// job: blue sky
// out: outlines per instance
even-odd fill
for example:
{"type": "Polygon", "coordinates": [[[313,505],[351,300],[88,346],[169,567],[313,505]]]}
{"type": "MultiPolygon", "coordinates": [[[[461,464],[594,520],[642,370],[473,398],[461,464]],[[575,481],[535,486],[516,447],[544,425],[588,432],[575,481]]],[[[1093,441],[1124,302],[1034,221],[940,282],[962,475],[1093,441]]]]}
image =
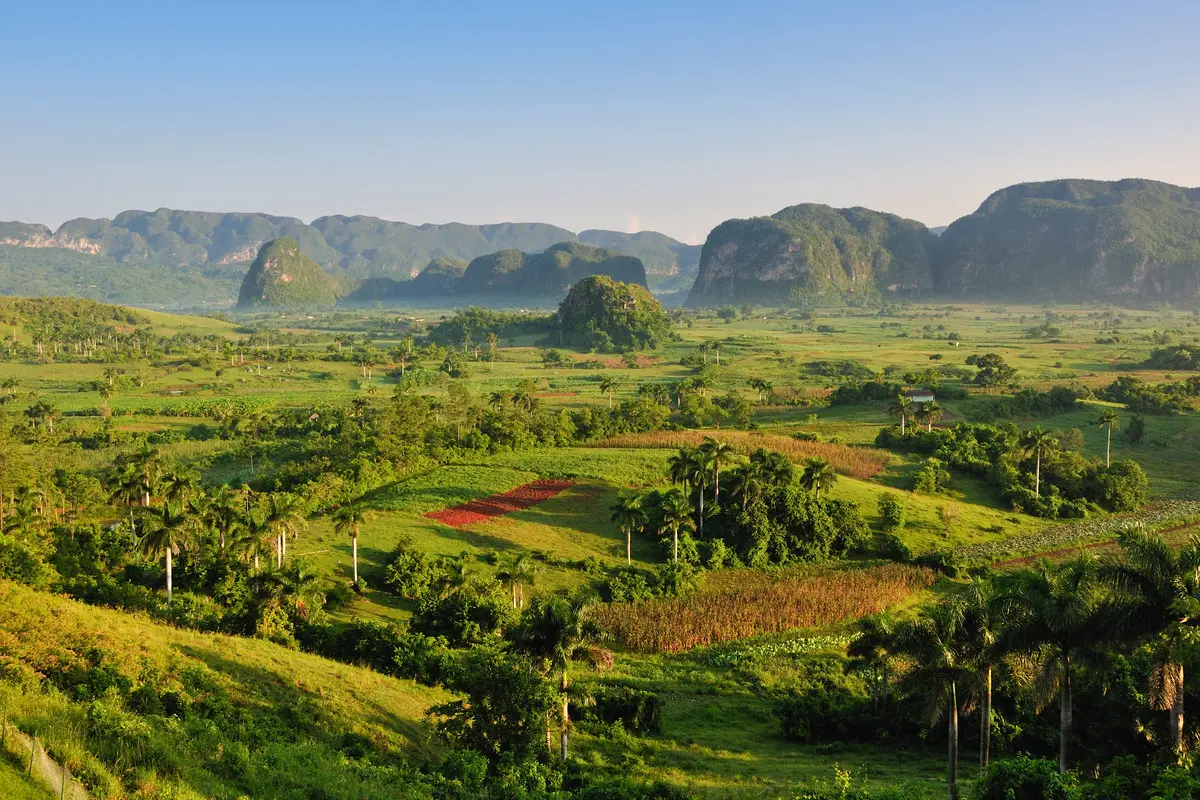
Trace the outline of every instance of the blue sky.
{"type": "Polygon", "coordinates": [[[570,228],[654,229],[697,242],[724,218],[763,214],[800,202],[869,206],[940,225],[975,209],[989,192],[1011,183],[1057,177],[1144,177],[1200,186],[1199,4],[1190,0],[1131,2],[653,2],[367,3],[245,2],[69,3],[0,1],[0,218],[57,224],[75,216],[110,216],[128,207],[261,211],[310,219],[327,213],[368,214],[411,222],[549,221],[570,228]]]}

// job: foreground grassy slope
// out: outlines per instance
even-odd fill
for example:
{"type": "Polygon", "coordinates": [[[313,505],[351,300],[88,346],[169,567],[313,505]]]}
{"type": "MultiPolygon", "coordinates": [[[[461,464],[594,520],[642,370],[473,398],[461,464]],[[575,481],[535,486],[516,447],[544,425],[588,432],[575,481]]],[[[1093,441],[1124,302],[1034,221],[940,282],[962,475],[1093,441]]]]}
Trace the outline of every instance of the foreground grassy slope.
{"type": "Polygon", "coordinates": [[[4,758],[0,760],[0,796],[8,800],[50,800],[54,797],[48,789],[35,782],[25,774],[22,767],[17,764],[17,759],[4,753],[4,758]]]}
{"type": "Polygon", "coordinates": [[[195,632],[156,624],[138,616],[88,606],[5,582],[0,584],[0,655],[8,680],[0,683],[0,698],[11,720],[23,730],[38,732],[50,753],[93,787],[105,787],[105,797],[120,797],[130,786],[148,781],[177,787],[180,797],[237,797],[273,768],[256,760],[269,759],[272,746],[282,743],[314,749],[314,761],[329,761],[347,736],[364,737],[378,751],[420,760],[438,753],[424,720],[427,707],[448,697],[444,692],[356,667],[293,651],[266,641],[195,632]],[[105,739],[117,719],[124,735],[148,727],[137,753],[113,752],[105,739]],[[188,708],[177,716],[147,717],[141,687],[188,708]],[[247,767],[238,771],[222,760],[222,753],[240,751],[247,767]]]}

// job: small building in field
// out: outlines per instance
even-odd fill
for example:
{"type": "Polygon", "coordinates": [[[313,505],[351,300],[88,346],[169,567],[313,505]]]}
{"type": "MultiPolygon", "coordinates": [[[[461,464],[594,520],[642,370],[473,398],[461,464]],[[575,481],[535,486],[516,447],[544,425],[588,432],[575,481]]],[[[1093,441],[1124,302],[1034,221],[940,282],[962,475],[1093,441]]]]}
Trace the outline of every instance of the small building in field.
{"type": "Polygon", "coordinates": [[[936,401],[936,397],[933,392],[926,390],[913,390],[906,393],[906,397],[915,404],[926,404],[936,401]]]}

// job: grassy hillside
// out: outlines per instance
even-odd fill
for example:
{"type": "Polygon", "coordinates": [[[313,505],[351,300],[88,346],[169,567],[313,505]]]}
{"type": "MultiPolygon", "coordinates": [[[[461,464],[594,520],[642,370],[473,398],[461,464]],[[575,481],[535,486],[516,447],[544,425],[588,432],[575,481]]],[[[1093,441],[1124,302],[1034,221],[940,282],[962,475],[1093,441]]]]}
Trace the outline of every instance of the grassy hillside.
{"type": "Polygon", "coordinates": [[[312,775],[288,775],[287,782],[315,787],[329,781],[350,785],[366,777],[339,763],[352,746],[382,753],[384,763],[399,757],[419,759],[435,753],[424,719],[426,708],[445,699],[445,693],[363,669],[292,651],[266,641],[199,633],[156,624],[132,615],[86,606],[5,582],[0,584],[0,649],[9,679],[0,685],[0,693],[11,720],[25,731],[38,733],[50,753],[93,788],[104,788],[106,798],[125,797],[150,782],[185,798],[260,796],[254,788],[270,786],[292,767],[279,761],[284,746],[297,749],[290,757],[312,758],[312,775]]]}

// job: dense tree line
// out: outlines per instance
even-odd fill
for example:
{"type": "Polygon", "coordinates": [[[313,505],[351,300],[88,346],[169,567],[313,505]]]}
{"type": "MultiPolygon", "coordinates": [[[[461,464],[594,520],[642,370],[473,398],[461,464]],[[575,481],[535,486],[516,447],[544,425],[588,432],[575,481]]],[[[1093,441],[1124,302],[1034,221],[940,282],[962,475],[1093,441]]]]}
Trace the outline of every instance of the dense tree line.
{"type": "MultiPolygon", "coordinates": [[[[1079,453],[1065,448],[1053,433],[1037,428],[1022,431],[1010,422],[998,425],[961,422],[947,428],[884,428],[875,440],[877,445],[926,455],[951,468],[981,477],[999,488],[1007,500],[1027,513],[1050,518],[1076,518],[1086,516],[1091,509],[1113,512],[1130,511],[1144,503],[1148,489],[1148,480],[1138,464],[1131,460],[1108,461],[1090,460],[1079,453]]],[[[1105,418],[1101,426],[1113,426],[1115,422],[1105,418]]]]}
{"type": "Polygon", "coordinates": [[[977,577],[909,620],[884,616],[862,619],[849,649],[849,669],[869,685],[867,698],[840,688],[785,699],[779,711],[786,736],[802,741],[919,741],[932,734],[947,744],[949,797],[956,798],[963,744],[978,751],[976,798],[1049,797],[1069,799],[1192,797],[1200,785],[1185,766],[1194,732],[1184,709],[1195,693],[1185,679],[1185,668],[1194,663],[1194,608],[1200,607],[1200,538],[1177,550],[1158,538],[1131,529],[1120,536],[1120,550],[1102,561],[1089,556],[977,577]],[[994,762],[995,751],[1036,757],[994,762]],[[923,733],[921,723],[940,726],[941,733],[923,733]]]}

